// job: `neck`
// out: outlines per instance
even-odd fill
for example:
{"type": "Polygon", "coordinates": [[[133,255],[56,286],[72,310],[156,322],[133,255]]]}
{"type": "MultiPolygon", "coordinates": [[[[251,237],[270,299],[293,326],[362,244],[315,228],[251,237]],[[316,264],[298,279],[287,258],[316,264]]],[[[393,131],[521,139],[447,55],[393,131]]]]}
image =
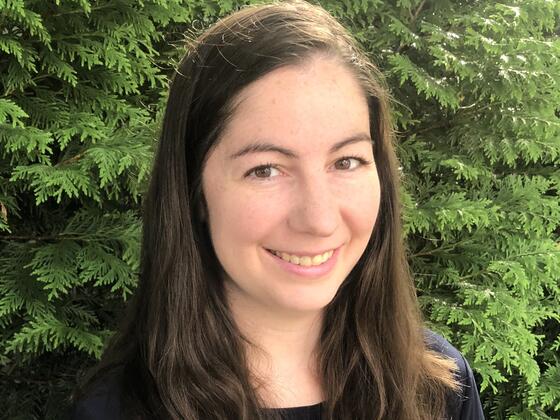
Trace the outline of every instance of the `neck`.
{"type": "Polygon", "coordinates": [[[241,333],[249,342],[246,348],[246,355],[249,369],[255,380],[254,386],[257,393],[269,408],[309,405],[322,401],[321,387],[317,367],[317,351],[322,325],[322,312],[288,312],[245,302],[241,296],[228,296],[228,302],[234,320],[241,333]]]}

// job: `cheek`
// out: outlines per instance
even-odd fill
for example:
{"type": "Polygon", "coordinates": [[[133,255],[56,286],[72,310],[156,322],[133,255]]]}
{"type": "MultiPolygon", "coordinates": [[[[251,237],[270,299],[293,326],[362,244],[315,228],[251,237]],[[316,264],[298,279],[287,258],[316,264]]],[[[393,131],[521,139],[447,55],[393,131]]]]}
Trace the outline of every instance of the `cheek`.
{"type": "MultiPolygon", "coordinates": [[[[287,225],[287,221],[294,210],[293,206],[301,197],[297,191],[284,185],[279,187],[259,191],[231,186],[213,188],[207,192],[210,231],[215,248],[224,250],[236,248],[241,251],[240,246],[264,242],[275,235],[287,225]]],[[[353,236],[369,239],[378,213],[380,197],[380,189],[378,177],[376,173],[351,182],[347,180],[339,180],[332,182],[330,192],[324,191],[332,198],[334,206],[340,213],[344,225],[352,231],[353,236]]]]}
{"type": "Polygon", "coordinates": [[[215,247],[219,248],[234,241],[236,247],[260,241],[281,222],[284,213],[278,201],[270,197],[244,191],[240,189],[224,189],[218,194],[211,195],[207,198],[209,213],[209,222],[211,235],[215,247]]]}
{"type": "Polygon", "coordinates": [[[338,193],[341,198],[342,208],[356,233],[361,233],[369,237],[374,226],[378,215],[380,204],[380,185],[377,173],[369,178],[353,185],[346,185],[346,188],[342,188],[338,193]]]}

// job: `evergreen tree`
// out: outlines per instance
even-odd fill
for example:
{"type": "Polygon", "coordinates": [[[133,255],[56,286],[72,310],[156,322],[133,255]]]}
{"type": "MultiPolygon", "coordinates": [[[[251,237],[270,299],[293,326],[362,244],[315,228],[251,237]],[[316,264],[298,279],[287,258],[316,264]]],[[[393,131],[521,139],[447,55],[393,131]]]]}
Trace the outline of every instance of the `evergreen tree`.
{"type": "Polygon", "coordinates": [[[165,52],[173,50],[165,36],[173,36],[174,26],[193,19],[180,0],[146,1],[0,0],[0,378],[0,415],[10,419],[59,418],[70,391],[74,386],[78,369],[100,357],[106,339],[114,329],[118,311],[135,287],[139,261],[139,203],[151,165],[152,149],[157,133],[155,119],[167,86],[166,72],[171,64],[165,52]]]}
{"type": "MultiPolygon", "coordinates": [[[[501,3],[485,0],[326,0],[320,2],[350,29],[385,74],[395,100],[398,145],[404,182],[405,222],[411,262],[428,325],[445,336],[463,352],[476,372],[488,418],[547,419],[560,418],[560,208],[558,197],[560,182],[560,51],[559,30],[560,2],[542,0],[511,0],[501,3]]],[[[185,31],[195,34],[219,17],[248,2],[228,0],[118,0],[0,0],[0,388],[2,416],[12,419],[58,418],[78,373],[94,363],[135,285],[139,263],[140,203],[149,171],[168,79],[175,61],[184,51],[175,45],[185,31]]]]}
{"type": "Polygon", "coordinates": [[[327,6],[346,22],[385,73],[396,101],[399,154],[402,162],[406,226],[412,269],[429,326],[442,333],[465,354],[477,374],[485,408],[488,418],[537,419],[560,418],[560,248],[557,240],[560,226],[559,182],[560,142],[560,52],[559,27],[560,3],[541,0],[505,1],[430,1],[403,0],[394,2],[327,2],[327,6]]]}

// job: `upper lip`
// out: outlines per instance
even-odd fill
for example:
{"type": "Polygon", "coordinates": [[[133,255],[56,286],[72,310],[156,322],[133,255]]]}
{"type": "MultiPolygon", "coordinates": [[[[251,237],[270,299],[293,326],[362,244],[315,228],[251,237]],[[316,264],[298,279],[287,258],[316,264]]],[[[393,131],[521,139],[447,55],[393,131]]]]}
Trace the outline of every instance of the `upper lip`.
{"type": "Polygon", "coordinates": [[[331,251],[335,251],[338,247],[337,245],[337,247],[327,248],[323,250],[319,251],[313,251],[311,252],[307,251],[301,252],[287,251],[283,251],[275,249],[270,248],[266,248],[267,250],[272,251],[289,254],[289,255],[306,256],[312,256],[321,255],[327,252],[331,251]]]}

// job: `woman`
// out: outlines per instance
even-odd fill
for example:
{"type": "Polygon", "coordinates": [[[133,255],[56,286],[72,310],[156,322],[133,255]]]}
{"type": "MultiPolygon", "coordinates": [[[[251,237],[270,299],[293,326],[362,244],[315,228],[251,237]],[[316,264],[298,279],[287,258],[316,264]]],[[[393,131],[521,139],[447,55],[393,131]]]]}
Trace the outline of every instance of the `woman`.
{"type": "Polygon", "coordinates": [[[128,316],[76,406],[74,418],[247,419],[281,418],[368,419],[477,419],[483,417],[471,370],[460,354],[442,338],[423,329],[403,250],[398,201],[398,175],[387,98],[379,73],[356,46],[349,34],[323,9],[298,1],[246,8],[215,24],[193,44],[172,82],[150,188],[146,198],[140,282],[128,316]]]}

